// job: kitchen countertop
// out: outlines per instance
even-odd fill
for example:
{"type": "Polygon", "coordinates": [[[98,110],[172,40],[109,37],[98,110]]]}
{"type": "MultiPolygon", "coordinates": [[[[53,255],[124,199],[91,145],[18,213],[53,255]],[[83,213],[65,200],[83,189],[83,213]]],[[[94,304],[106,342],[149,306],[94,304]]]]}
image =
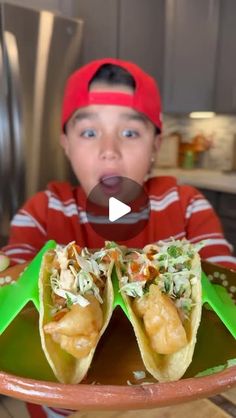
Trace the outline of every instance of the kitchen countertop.
{"type": "Polygon", "coordinates": [[[192,169],[170,168],[154,168],[152,172],[151,176],[162,176],[167,175],[177,177],[179,184],[188,184],[196,187],[208,189],[216,191],[226,192],[231,193],[236,193],[236,172],[232,172],[226,173],[220,171],[201,169],[192,169]]]}

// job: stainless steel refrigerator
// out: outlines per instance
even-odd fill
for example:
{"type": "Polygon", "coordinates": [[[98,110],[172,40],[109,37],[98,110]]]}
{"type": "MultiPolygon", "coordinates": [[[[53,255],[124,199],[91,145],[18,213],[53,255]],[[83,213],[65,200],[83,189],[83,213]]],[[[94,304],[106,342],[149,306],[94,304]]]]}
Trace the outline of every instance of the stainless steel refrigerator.
{"type": "Polygon", "coordinates": [[[65,80],[72,71],[79,66],[81,38],[82,38],[83,22],[77,19],[69,19],[57,14],[46,11],[38,11],[8,4],[0,3],[0,245],[5,241],[9,230],[9,221],[13,215],[26,198],[45,187],[48,181],[55,179],[61,180],[70,177],[70,172],[59,144],[61,103],[65,80]]]}

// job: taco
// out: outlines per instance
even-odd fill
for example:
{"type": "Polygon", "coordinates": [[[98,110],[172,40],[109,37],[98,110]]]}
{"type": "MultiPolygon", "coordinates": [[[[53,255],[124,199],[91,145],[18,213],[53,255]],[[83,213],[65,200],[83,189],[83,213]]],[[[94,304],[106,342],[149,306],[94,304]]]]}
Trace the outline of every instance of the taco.
{"type": "Polygon", "coordinates": [[[123,258],[123,267],[117,270],[121,293],[125,302],[135,333],[143,361],[146,368],[158,381],[173,381],[181,378],[192,360],[196,340],[197,330],[200,324],[202,304],[201,291],[201,265],[198,251],[203,244],[194,245],[185,240],[173,241],[167,243],[162,242],[155,245],[148,245],[142,250],[127,250],[123,258]]]}
{"type": "Polygon", "coordinates": [[[90,365],[97,345],[111,318],[114,295],[111,280],[111,273],[118,249],[107,247],[93,253],[86,248],[81,249],[73,242],[65,246],[57,246],[56,250],[51,250],[46,253],[42,262],[39,281],[40,307],[40,332],[42,347],[48,361],[57,379],[63,383],[79,383],[86,375],[90,365]]]}

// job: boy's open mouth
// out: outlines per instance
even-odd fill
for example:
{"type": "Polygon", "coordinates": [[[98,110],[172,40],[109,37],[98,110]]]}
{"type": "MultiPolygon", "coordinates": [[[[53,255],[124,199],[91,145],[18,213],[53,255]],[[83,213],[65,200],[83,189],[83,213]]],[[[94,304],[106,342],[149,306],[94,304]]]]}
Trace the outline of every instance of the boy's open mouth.
{"type": "Polygon", "coordinates": [[[105,175],[100,178],[100,185],[102,189],[102,190],[106,195],[111,196],[119,194],[121,192],[122,186],[123,181],[121,176],[115,175],[105,175]]]}

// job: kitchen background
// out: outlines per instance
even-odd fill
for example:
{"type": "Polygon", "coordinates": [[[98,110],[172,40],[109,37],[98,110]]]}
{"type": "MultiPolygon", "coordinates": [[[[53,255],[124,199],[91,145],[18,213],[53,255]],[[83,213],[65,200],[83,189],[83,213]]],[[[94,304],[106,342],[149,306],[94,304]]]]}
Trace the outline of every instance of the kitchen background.
{"type": "MultiPolygon", "coordinates": [[[[65,17],[83,20],[82,38],[78,43],[78,52],[73,64],[78,66],[96,58],[108,56],[132,60],[151,73],[158,82],[163,100],[163,116],[164,124],[162,146],[151,175],[170,173],[177,176],[180,182],[192,184],[201,189],[209,199],[220,216],[228,239],[236,246],[236,171],[236,50],[235,46],[236,32],[236,0],[230,0],[62,0],[7,0],[6,4],[10,3],[41,10],[46,9],[65,17]],[[190,112],[214,112],[214,116],[207,119],[202,115],[196,119],[190,118],[190,112]]],[[[60,162],[61,169],[52,171],[52,163],[50,159],[50,170],[44,165],[44,176],[27,188],[27,181],[33,178],[26,163],[26,168],[24,180],[26,184],[15,203],[14,209],[21,204],[23,200],[37,190],[43,188],[53,173],[53,177],[60,179],[71,175],[66,163],[61,164],[63,158],[58,147],[56,160],[60,162]]],[[[58,125],[58,131],[54,128],[52,137],[46,139],[55,143],[52,149],[56,148],[57,137],[60,133],[58,125]]],[[[7,237],[8,225],[6,221],[0,232],[2,241],[7,237]]],[[[56,127],[59,114],[54,111],[53,122],[56,127]]],[[[61,49],[60,53],[62,64],[66,52],[61,49]]]]}
{"type": "MultiPolygon", "coordinates": [[[[28,8],[51,11],[59,16],[83,21],[82,39],[79,35],[70,62],[70,68],[81,65],[93,59],[108,56],[132,60],[151,73],[158,82],[163,100],[163,118],[164,122],[162,146],[151,175],[172,174],[178,177],[179,182],[191,184],[199,188],[211,202],[221,219],[228,240],[236,247],[236,46],[236,0],[5,0],[5,4],[14,4],[28,8]],[[215,112],[215,116],[208,119],[203,118],[193,119],[188,116],[192,111],[208,111],[215,112]]],[[[5,199],[1,199],[4,192],[12,182],[3,172],[1,165],[6,162],[6,145],[4,136],[1,137],[1,125],[5,120],[0,120],[0,164],[0,245],[7,241],[10,217],[26,198],[44,186],[51,177],[60,179],[72,176],[58,144],[60,113],[60,95],[63,89],[62,82],[58,77],[68,60],[66,55],[68,48],[60,42],[52,47],[56,53],[51,56],[52,72],[48,78],[54,85],[54,94],[49,91],[44,103],[48,105],[43,118],[42,141],[41,148],[36,146],[34,135],[30,134],[28,138],[21,138],[24,143],[29,139],[29,151],[22,154],[23,159],[19,175],[15,173],[15,194],[11,193],[13,201],[7,206],[5,199]],[[47,155],[41,150],[46,143],[47,155]],[[47,108],[53,105],[53,110],[48,112],[47,108]]],[[[0,397],[0,417],[28,418],[24,404],[16,399],[0,397]]],[[[43,63],[48,45],[41,38],[41,56],[38,48],[32,44],[32,34],[25,23],[21,24],[19,14],[18,19],[14,19],[22,29],[24,41],[27,50],[37,50],[39,62],[43,63]]],[[[25,93],[29,105],[23,111],[25,120],[33,120],[31,109],[36,101],[31,90],[25,93]]],[[[193,415],[196,410],[201,416],[200,403],[196,405],[188,404],[190,410],[180,409],[180,415],[193,415]]],[[[198,402],[208,402],[208,416],[232,416],[213,408],[207,399],[198,402]]],[[[47,22],[52,25],[52,16],[44,15],[41,21],[46,25],[42,32],[47,35],[47,22]]],[[[227,394],[220,399],[231,399],[235,404],[235,393],[232,392],[232,399],[227,394]]],[[[1,41],[3,28],[0,20],[0,59],[1,57],[1,41]]],[[[32,25],[37,33],[37,20],[33,20],[32,25]]],[[[0,77],[0,96],[4,94],[0,77]]],[[[38,112],[35,121],[39,123],[40,116],[38,112]]],[[[33,79],[33,70],[30,74],[29,79],[33,79]]],[[[204,404],[203,415],[207,413],[204,404]]],[[[177,408],[172,416],[177,416],[177,408]]],[[[37,90],[41,93],[40,83],[37,90]]],[[[65,30],[66,23],[61,22],[65,30]]],[[[11,167],[8,171],[12,177],[11,167]]],[[[20,59],[24,62],[25,56],[20,59]]]]}

